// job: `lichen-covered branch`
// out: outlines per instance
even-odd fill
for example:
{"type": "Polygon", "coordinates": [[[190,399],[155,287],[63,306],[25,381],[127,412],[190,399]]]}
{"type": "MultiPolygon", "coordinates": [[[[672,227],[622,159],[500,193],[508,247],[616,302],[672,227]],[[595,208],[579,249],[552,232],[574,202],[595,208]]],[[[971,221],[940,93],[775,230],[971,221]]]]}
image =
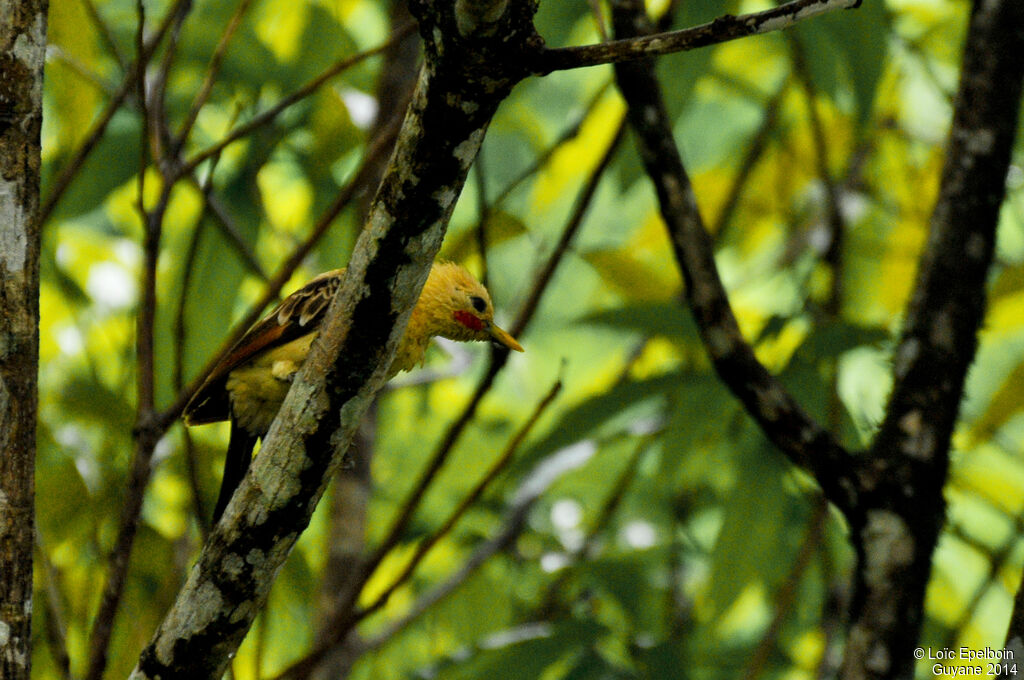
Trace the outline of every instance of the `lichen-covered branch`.
{"type": "Polygon", "coordinates": [[[34,528],[34,476],[37,399],[40,225],[38,221],[43,79],[47,21],[46,0],[8,0],[0,14],[0,566],[0,677],[11,680],[29,680],[31,667],[31,631],[34,528]]]}
{"type": "Polygon", "coordinates": [[[388,169],[347,269],[345,283],[332,303],[319,335],[252,467],[209,539],[181,592],[134,671],[132,678],[219,678],[265,600],[276,573],[308,521],[330,475],[340,465],[364,411],[385,380],[387,366],[444,235],[446,225],[495,109],[524,74],[522,54],[536,43],[530,3],[517,3],[495,17],[485,11],[481,23],[490,37],[465,32],[451,8],[415,2],[411,4],[425,42],[426,62],[388,169]]]}
{"type": "Polygon", "coordinates": [[[536,55],[530,65],[532,72],[540,74],[610,63],[619,63],[656,56],[691,50],[740,38],[785,29],[801,21],[827,12],[858,7],[862,0],[793,0],[776,7],[762,11],[737,16],[724,15],[707,24],[675,31],[623,38],[594,45],[547,49],[536,55]]]}
{"type": "Polygon", "coordinates": [[[917,642],[933,550],[944,519],[943,486],[948,472],[950,440],[962,397],[965,376],[977,348],[977,334],[985,314],[985,284],[992,259],[999,213],[1005,191],[1005,181],[1018,124],[1024,68],[1024,5],[1017,0],[977,0],[972,9],[952,127],[938,199],[901,340],[894,356],[894,386],[886,415],[859,476],[866,502],[859,516],[852,517],[854,541],[861,559],[843,676],[848,679],[912,676],[912,651],[917,642]]]}
{"type": "MultiPolygon", "coordinates": [[[[705,346],[719,375],[759,424],[767,437],[796,464],[812,473],[829,499],[841,508],[848,509],[857,505],[856,490],[848,476],[852,466],[851,457],[829,432],[811,418],[757,359],[751,347],[743,338],[715,264],[712,242],[700,216],[693,190],[672,136],[672,126],[650,60],[616,65],[617,83],[627,103],[630,123],[637,135],[644,164],[656,190],[663,216],[670,234],[674,251],[686,284],[686,299],[697,322],[705,346]]],[[[651,29],[642,2],[635,0],[617,0],[612,3],[615,36],[643,35],[651,29]]]]}

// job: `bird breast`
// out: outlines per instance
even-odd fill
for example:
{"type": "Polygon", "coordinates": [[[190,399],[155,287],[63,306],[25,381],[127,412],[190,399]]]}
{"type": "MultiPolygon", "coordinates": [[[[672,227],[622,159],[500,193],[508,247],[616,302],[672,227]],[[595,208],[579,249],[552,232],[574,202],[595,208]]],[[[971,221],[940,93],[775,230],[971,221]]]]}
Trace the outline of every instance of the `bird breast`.
{"type": "Polygon", "coordinates": [[[258,354],[250,361],[230,372],[227,380],[226,387],[231,396],[232,409],[238,423],[248,432],[262,436],[267,432],[288,391],[296,373],[301,366],[309,351],[311,344],[319,333],[313,332],[292,341],[258,354]]]}

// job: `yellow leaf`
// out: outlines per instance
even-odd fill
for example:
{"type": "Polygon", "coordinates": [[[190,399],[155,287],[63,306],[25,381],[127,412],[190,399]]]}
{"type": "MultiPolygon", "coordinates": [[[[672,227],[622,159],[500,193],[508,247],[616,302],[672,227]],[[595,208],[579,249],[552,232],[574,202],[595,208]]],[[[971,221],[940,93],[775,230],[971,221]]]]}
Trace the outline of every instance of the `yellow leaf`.
{"type": "Polygon", "coordinates": [[[255,32],[260,39],[274,54],[279,61],[286,62],[292,61],[297,57],[302,46],[301,38],[308,19],[308,5],[304,3],[297,3],[290,0],[268,0],[262,7],[255,25],[255,32]]]}
{"type": "Polygon", "coordinates": [[[631,252],[617,249],[596,249],[583,254],[583,258],[596,270],[606,285],[628,299],[650,301],[667,300],[678,288],[678,282],[663,269],[652,267],[634,257],[631,252]]]}
{"type": "Polygon", "coordinates": [[[1024,363],[1021,363],[1010,373],[991,398],[985,412],[971,424],[967,437],[967,448],[973,447],[977,442],[982,441],[990,437],[1012,417],[1024,409],[1024,363]]]}
{"type": "Polygon", "coordinates": [[[625,105],[617,95],[609,95],[604,97],[584,122],[578,135],[568,143],[562,144],[550,160],[535,185],[533,204],[538,211],[544,210],[563,197],[572,185],[581,182],[604,154],[612,140],[625,112],[625,105]]]}
{"type": "MultiPolygon", "coordinates": [[[[527,229],[523,222],[512,215],[503,211],[496,211],[488,216],[485,233],[487,247],[489,248],[526,233],[527,229]]],[[[459,262],[463,262],[478,251],[476,228],[470,228],[463,231],[446,239],[442,252],[442,258],[459,262]]]]}
{"type": "MultiPolygon", "coordinates": [[[[53,96],[55,118],[58,122],[58,145],[63,150],[69,150],[76,147],[88,131],[100,100],[101,93],[96,85],[71,68],[62,58],[47,60],[45,87],[53,96]]],[[[49,10],[48,41],[70,60],[84,68],[97,73],[98,55],[92,25],[81,0],[66,0],[52,3],[49,10]]]]}

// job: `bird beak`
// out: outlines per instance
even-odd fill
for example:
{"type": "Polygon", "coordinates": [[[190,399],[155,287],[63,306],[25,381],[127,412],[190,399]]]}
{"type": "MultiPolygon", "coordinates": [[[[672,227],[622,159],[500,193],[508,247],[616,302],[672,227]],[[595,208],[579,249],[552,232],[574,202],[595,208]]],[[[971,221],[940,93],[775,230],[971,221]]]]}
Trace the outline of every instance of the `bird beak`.
{"type": "Polygon", "coordinates": [[[493,341],[512,350],[520,352],[524,351],[523,347],[508,333],[496,325],[492,323],[488,326],[488,331],[493,341]]]}

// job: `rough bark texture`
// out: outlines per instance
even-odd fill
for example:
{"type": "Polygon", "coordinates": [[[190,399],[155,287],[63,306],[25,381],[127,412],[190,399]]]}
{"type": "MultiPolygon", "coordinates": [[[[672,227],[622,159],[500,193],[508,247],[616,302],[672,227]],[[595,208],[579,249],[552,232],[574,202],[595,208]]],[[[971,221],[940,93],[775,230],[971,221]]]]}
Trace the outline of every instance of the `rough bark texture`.
{"type": "MultiPolygon", "coordinates": [[[[1012,146],[1016,135],[1024,74],[1024,5],[1017,0],[978,0],[972,12],[945,171],[904,332],[894,363],[895,385],[884,422],[868,454],[853,458],[802,411],[756,360],[739,333],[716,272],[710,241],[703,227],[692,190],[677,151],[651,62],[616,66],[619,86],[628,103],[630,121],[638,135],[645,166],[654,184],[687,286],[686,296],[718,373],[771,439],[791,460],[811,471],[829,498],[848,516],[858,557],[850,629],[841,676],[847,680],[912,677],[933,550],[944,521],[943,489],[948,469],[950,440],[962,397],[965,376],[977,348],[977,333],[985,313],[985,289],[1012,146]]],[[[617,37],[628,37],[650,31],[641,1],[619,0],[612,5],[617,37]]]]}
{"type": "MultiPolygon", "coordinates": [[[[350,449],[348,461],[335,475],[330,518],[329,551],[318,593],[317,610],[318,642],[323,642],[338,603],[339,595],[352,589],[352,582],[358,574],[360,559],[364,551],[367,508],[371,494],[371,462],[375,440],[375,408],[370,408],[367,413],[350,449]]],[[[409,97],[414,88],[420,56],[420,41],[418,35],[411,33],[385,53],[381,77],[376,89],[379,110],[372,136],[386,136],[389,150],[393,148],[395,134],[409,103],[409,97]]],[[[339,680],[346,678],[357,657],[351,645],[330,653],[311,675],[312,680],[339,680]]],[[[391,0],[389,10],[392,28],[412,22],[405,0],[391,0]]],[[[383,175],[389,155],[380,154],[380,161],[368,168],[370,186],[376,186],[383,175]]],[[[367,199],[361,202],[360,209],[368,213],[373,195],[368,192],[367,199]]]]}
{"type": "Polygon", "coordinates": [[[266,439],[261,452],[208,541],[184,588],[131,675],[135,678],[219,678],[264,603],[276,573],[311,516],[329,475],[341,462],[363,414],[385,378],[387,365],[440,245],[448,219],[496,107],[525,72],[513,66],[523,62],[522,53],[537,41],[532,25],[533,3],[522,3],[495,17],[473,15],[468,22],[500,39],[466,31],[451,8],[412,3],[426,44],[427,60],[389,168],[347,269],[346,283],[331,305],[322,331],[266,439]]]}
{"type": "Polygon", "coordinates": [[[43,0],[9,0],[0,5],[0,566],[0,679],[13,680],[29,679],[31,666],[32,561],[34,534],[34,468],[37,396],[36,381],[38,354],[39,225],[38,221],[42,87],[46,37],[47,3],[43,0]]]}
{"type": "MultiPolygon", "coordinates": [[[[365,412],[385,378],[385,370],[444,235],[446,225],[495,110],[517,82],[528,75],[682,50],[785,27],[815,13],[856,5],[857,0],[797,0],[761,13],[727,18],[669,38],[569,50],[546,50],[531,22],[537,4],[530,0],[409,0],[425,44],[425,63],[388,169],[346,271],[345,283],[332,303],[321,332],[265,440],[259,456],[209,538],[181,593],[134,670],[132,678],[219,678],[263,605],[278,570],[307,524],[330,475],[338,469],[365,412]]],[[[847,474],[853,463],[828,433],[808,419],[743,347],[725,298],[693,278],[691,303],[728,334],[712,333],[706,337],[723,377],[734,382],[753,375],[752,383],[738,386],[761,423],[773,425],[779,445],[793,451],[822,480],[831,498],[843,508],[857,507],[858,498],[847,474]]],[[[708,245],[699,222],[683,220],[678,252],[708,245]]],[[[678,196],[688,185],[677,156],[678,172],[664,196],[678,196]]],[[[692,264],[713,274],[713,261],[705,249],[692,264]]]]}
{"type": "Polygon", "coordinates": [[[861,506],[849,517],[860,562],[851,617],[852,623],[842,675],[847,680],[913,676],[913,655],[922,621],[924,592],[930,575],[932,553],[945,518],[943,488],[948,469],[950,440],[962,397],[965,377],[976,350],[977,334],[985,314],[985,284],[992,259],[999,213],[1020,110],[1024,71],[1024,4],[1017,0],[979,0],[974,3],[964,50],[963,66],[942,182],[903,335],[895,354],[893,391],[882,427],[860,470],[861,506]]]}
{"type": "MultiPolygon", "coordinates": [[[[662,215],[670,234],[675,255],[686,284],[686,299],[700,330],[704,344],[720,377],[758,422],[768,438],[795,463],[813,474],[830,500],[841,508],[852,508],[857,502],[856,491],[848,476],[852,466],[852,458],[828,431],[810,417],[756,358],[752,348],[743,338],[715,264],[713,245],[699,212],[693,189],[672,136],[672,125],[651,60],[616,65],[617,84],[627,102],[629,121],[638,138],[641,156],[657,193],[662,215]]],[[[616,37],[625,38],[646,34],[652,31],[641,0],[617,0],[613,5],[613,21],[616,37]]]]}

